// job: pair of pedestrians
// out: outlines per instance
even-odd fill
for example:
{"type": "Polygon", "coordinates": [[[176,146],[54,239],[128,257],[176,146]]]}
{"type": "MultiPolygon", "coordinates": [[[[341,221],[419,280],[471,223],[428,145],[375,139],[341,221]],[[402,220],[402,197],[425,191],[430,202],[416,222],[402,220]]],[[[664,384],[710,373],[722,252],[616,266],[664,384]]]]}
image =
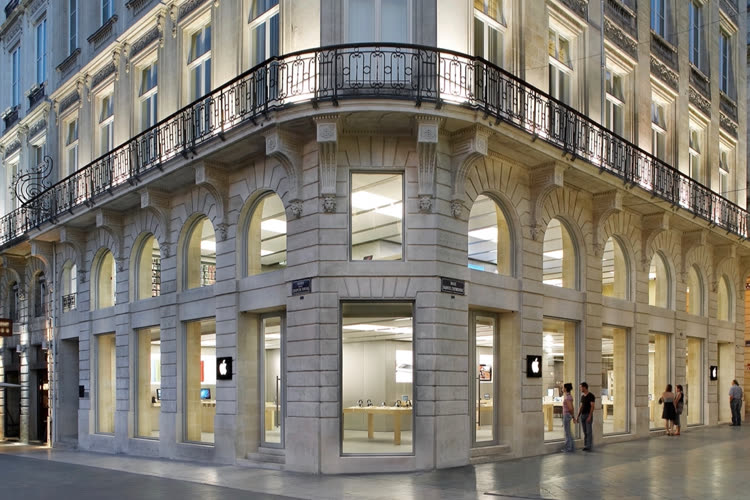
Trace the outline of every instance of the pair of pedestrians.
{"type": "Polygon", "coordinates": [[[583,451],[592,451],[593,443],[593,434],[592,427],[595,402],[595,396],[588,389],[588,385],[585,381],[580,384],[581,396],[580,405],[578,411],[577,416],[573,418],[574,412],[572,391],[573,387],[571,383],[564,383],[563,412],[563,427],[565,435],[565,444],[563,450],[565,452],[575,452],[574,440],[570,423],[576,423],[580,422],[584,435],[584,444],[583,451]]]}
{"type": "Polygon", "coordinates": [[[659,403],[663,405],[662,417],[665,421],[665,426],[667,435],[672,436],[680,436],[681,417],[684,407],[685,399],[682,385],[678,384],[676,393],[672,391],[672,384],[667,384],[666,388],[659,399],[659,403]]]}

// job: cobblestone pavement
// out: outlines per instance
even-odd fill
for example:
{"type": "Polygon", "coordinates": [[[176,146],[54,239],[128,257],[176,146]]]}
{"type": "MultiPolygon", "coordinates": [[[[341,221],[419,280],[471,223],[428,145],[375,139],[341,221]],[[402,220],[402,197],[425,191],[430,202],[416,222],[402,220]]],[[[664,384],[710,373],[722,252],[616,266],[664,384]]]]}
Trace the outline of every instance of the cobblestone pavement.
{"type": "Polygon", "coordinates": [[[209,499],[246,498],[279,499],[285,498],[318,499],[358,498],[371,500],[400,499],[507,499],[511,498],[578,499],[616,498],[733,499],[747,498],[750,490],[750,432],[747,427],[717,427],[689,429],[679,437],[664,436],[597,447],[593,453],[557,454],[496,463],[419,473],[328,476],[316,476],[237,466],[218,466],[14,445],[0,445],[0,499],[121,499],[192,498],[209,499]]]}

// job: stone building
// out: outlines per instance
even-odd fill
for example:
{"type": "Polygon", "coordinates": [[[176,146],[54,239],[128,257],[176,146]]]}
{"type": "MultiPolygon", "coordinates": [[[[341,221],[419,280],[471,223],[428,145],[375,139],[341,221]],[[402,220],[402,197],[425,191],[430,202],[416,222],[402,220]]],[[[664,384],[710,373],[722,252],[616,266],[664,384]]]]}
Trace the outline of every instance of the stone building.
{"type": "Polygon", "coordinates": [[[12,0],[2,24],[2,190],[0,302],[9,336],[2,338],[0,377],[22,388],[5,390],[1,406],[3,437],[99,451],[223,463],[257,463],[316,473],[420,470],[553,452],[561,449],[561,384],[587,382],[597,398],[594,429],[596,445],[663,434],[659,396],[668,383],[683,385],[689,401],[682,426],[714,425],[730,418],[725,393],[732,378],[744,379],[744,283],[750,271],[746,182],[746,72],[741,70],[739,45],[746,31],[746,13],[735,0],[603,0],[280,0],[103,0],[99,2],[12,0]]]}

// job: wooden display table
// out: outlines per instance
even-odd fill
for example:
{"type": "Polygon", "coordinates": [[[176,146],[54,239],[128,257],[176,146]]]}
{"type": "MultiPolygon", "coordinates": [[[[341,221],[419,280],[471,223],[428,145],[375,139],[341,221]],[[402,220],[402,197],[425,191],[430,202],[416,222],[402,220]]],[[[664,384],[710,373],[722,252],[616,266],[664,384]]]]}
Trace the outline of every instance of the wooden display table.
{"type": "Polygon", "coordinates": [[[489,413],[492,419],[492,413],[494,408],[492,400],[480,400],[478,408],[476,408],[476,424],[479,428],[481,424],[482,415],[489,413]]]}
{"type": "MultiPolygon", "coordinates": [[[[265,402],[265,416],[264,420],[265,426],[265,430],[273,430],[274,426],[274,419],[276,412],[277,407],[275,403],[265,402]]],[[[280,405],[279,408],[280,411],[280,405]]]]}
{"type": "Polygon", "coordinates": [[[350,413],[355,414],[367,414],[368,422],[368,439],[374,439],[374,417],[376,414],[383,415],[392,415],[393,419],[394,445],[401,445],[401,415],[411,415],[412,411],[412,407],[378,406],[363,407],[353,406],[342,409],[344,414],[350,413]]]}
{"type": "Polygon", "coordinates": [[[607,420],[608,418],[609,412],[609,408],[610,406],[614,408],[614,402],[611,400],[606,400],[602,399],[602,406],[603,420],[607,420]]]}
{"type": "Polygon", "coordinates": [[[543,402],[544,421],[548,432],[553,432],[553,425],[554,407],[563,407],[563,401],[555,401],[553,402],[543,402]]]}

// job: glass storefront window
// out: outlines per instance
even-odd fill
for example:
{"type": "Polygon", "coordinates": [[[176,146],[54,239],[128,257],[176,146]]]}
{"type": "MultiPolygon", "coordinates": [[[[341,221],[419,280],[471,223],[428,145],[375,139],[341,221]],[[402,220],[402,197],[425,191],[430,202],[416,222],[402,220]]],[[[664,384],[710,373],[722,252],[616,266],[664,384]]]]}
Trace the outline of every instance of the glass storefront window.
{"type": "Polygon", "coordinates": [[[262,432],[264,444],[283,445],[283,418],[284,414],[283,401],[282,352],[282,321],[280,316],[271,316],[261,319],[263,344],[262,349],[262,362],[261,371],[262,375],[261,392],[261,399],[263,403],[263,428],[262,432]]]}
{"type": "Polygon", "coordinates": [[[603,431],[604,435],[611,434],[626,433],[628,429],[629,392],[628,387],[628,341],[627,330],[620,328],[608,327],[604,326],[602,330],[602,385],[601,398],[603,421],[603,431]]]}
{"type": "Polygon", "coordinates": [[[184,439],[191,442],[214,443],[214,422],[216,411],[216,330],[215,318],[186,322],[185,343],[185,362],[184,371],[185,375],[184,388],[185,434],[184,439]]]}
{"type": "Polygon", "coordinates": [[[215,233],[212,224],[207,218],[203,217],[192,227],[185,250],[186,252],[185,267],[186,277],[186,289],[194,288],[213,285],[216,280],[216,242],[215,233]]]}
{"type": "Polygon", "coordinates": [[[687,418],[687,425],[695,425],[703,423],[703,382],[704,378],[703,371],[703,340],[699,338],[688,337],[686,359],[686,383],[684,387],[684,396],[686,400],[684,407],[682,419],[687,418]]]}
{"type": "Polygon", "coordinates": [[[669,269],[663,256],[657,252],[652,258],[649,270],[649,305],[654,306],[668,308],[671,301],[670,286],[670,278],[669,269]]]}
{"type": "Polygon", "coordinates": [[[136,332],[137,342],[137,359],[136,363],[137,379],[136,407],[137,411],[136,426],[136,433],[137,437],[159,438],[159,421],[162,395],[161,390],[161,352],[160,331],[158,327],[141,329],[136,332]]]}
{"type": "Polygon", "coordinates": [[[703,315],[703,284],[699,273],[695,265],[692,265],[688,271],[686,293],[686,313],[701,316],[703,315]]]}
{"type": "Polygon", "coordinates": [[[101,309],[114,306],[116,301],[116,275],[115,260],[112,253],[108,250],[103,252],[98,261],[98,268],[96,276],[97,280],[97,308],[101,309]]]}
{"type": "Polygon", "coordinates": [[[484,195],[480,195],[476,199],[470,212],[468,234],[468,267],[472,269],[506,275],[511,275],[511,262],[512,258],[510,244],[510,234],[508,224],[505,215],[499,205],[492,199],[484,195]]]}
{"type": "Polygon", "coordinates": [[[247,265],[248,275],[254,275],[283,268],[286,266],[287,254],[287,220],[284,205],[278,195],[270,194],[262,198],[255,207],[248,225],[247,240],[247,265]]]}
{"type": "Polygon", "coordinates": [[[408,303],[342,303],[342,310],[342,454],[409,454],[413,452],[413,382],[414,372],[412,304],[408,303]]]}
{"type": "Polygon", "coordinates": [[[475,350],[475,354],[473,366],[476,367],[474,389],[474,406],[475,444],[491,444],[497,441],[496,423],[499,401],[496,396],[497,378],[500,372],[496,366],[497,354],[495,338],[497,326],[495,317],[476,314],[473,318],[473,323],[475,350]]]}
{"type": "Polygon", "coordinates": [[[115,432],[114,423],[116,400],[116,369],[115,346],[115,333],[109,334],[96,335],[97,345],[97,380],[96,393],[97,397],[96,426],[98,433],[107,433],[112,434],[115,432]]]}
{"type": "Polygon", "coordinates": [[[137,273],[136,300],[160,296],[161,276],[161,269],[160,248],[158,242],[152,234],[144,240],[136,259],[135,268],[137,273]]]}
{"type": "Polygon", "coordinates": [[[543,392],[544,436],[545,441],[564,439],[564,431],[562,426],[563,392],[563,385],[570,382],[573,386],[574,406],[577,410],[579,403],[577,368],[577,323],[569,321],[546,318],[543,321],[542,385],[543,392]]]}
{"type": "Polygon", "coordinates": [[[557,219],[551,219],[545,232],[543,246],[543,284],[572,289],[577,288],[576,277],[576,250],[572,239],[566,227],[557,219]]]}
{"type": "Polygon", "coordinates": [[[403,256],[403,221],[404,215],[403,192],[403,175],[399,173],[372,174],[368,173],[354,173],[351,177],[351,195],[350,199],[351,211],[351,259],[356,261],[361,260],[401,260],[403,256]]]}
{"type": "Polygon", "coordinates": [[[669,337],[665,334],[653,333],[649,335],[649,368],[648,372],[649,376],[649,416],[651,429],[664,429],[664,420],[661,418],[663,407],[658,401],[670,382],[669,373],[669,337]]]}
{"type": "Polygon", "coordinates": [[[622,299],[628,299],[628,268],[625,254],[619,242],[610,236],[605,245],[602,260],[602,295],[622,299]]]}

